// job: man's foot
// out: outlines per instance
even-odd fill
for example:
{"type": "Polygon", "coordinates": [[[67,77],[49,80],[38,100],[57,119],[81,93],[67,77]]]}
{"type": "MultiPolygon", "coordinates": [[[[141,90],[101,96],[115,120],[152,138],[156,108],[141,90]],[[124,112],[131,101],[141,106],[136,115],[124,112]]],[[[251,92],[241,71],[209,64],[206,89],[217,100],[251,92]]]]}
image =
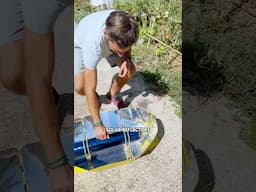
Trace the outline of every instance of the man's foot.
{"type": "Polygon", "coordinates": [[[109,91],[106,95],[107,100],[113,104],[119,109],[124,108],[128,107],[127,106],[122,99],[117,96],[116,97],[112,97],[109,91]]]}

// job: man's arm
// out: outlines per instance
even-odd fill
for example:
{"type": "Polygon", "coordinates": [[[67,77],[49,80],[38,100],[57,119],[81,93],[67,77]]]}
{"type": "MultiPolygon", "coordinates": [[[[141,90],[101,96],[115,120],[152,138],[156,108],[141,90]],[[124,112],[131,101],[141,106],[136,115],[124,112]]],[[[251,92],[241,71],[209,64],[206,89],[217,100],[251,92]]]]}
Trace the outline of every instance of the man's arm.
{"type": "MultiPolygon", "coordinates": [[[[24,41],[25,51],[25,59],[26,63],[25,70],[26,75],[25,77],[27,94],[30,103],[35,130],[39,138],[48,162],[50,162],[63,155],[63,151],[60,140],[59,134],[59,127],[57,115],[56,103],[55,103],[52,91],[52,80],[54,61],[54,55],[53,34],[38,35],[26,28],[24,41]]],[[[56,168],[56,169],[49,169],[49,180],[51,189],[61,191],[73,191],[73,170],[67,165],[56,168]]]]}
{"type": "MultiPolygon", "coordinates": [[[[94,70],[85,69],[84,74],[84,87],[87,99],[87,100],[89,111],[92,117],[94,124],[100,122],[101,122],[99,110],[99,104],[98,99],[96,94],[97,78],[97,72],[98,71],[94,70]]],[[[102,125],[100,125],[95,127],[96,137],[98,139],[105,139],[109,138],[108,133],[107,135],[106,128],[102,125]]]]}
{"type": "Polygon", "coordinates": [[[52,91],[52,79],[54,62],[53,49],[53,34],[39,35],[35,34],[28,29],[25,32],[25,45],[26,75],[25,79],[26,83],[27,92],[29,100],[31,106],[32,114],[37,135],[38,135],[45,151],[48,162],[52,160],[57,157],[64,153],[60,144],[60,139],[58,134],[59,130],[59,126],[58,122],[56,105],[54,99],[52,91]]]}

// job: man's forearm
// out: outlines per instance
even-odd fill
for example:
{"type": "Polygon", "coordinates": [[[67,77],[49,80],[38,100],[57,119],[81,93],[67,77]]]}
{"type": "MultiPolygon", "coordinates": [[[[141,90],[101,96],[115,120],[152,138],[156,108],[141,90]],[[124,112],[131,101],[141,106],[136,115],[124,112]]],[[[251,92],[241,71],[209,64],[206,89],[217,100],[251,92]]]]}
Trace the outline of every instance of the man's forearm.
{"type": "Polygon", "coordinates": [[[32,91],[28,91],[28,97],[30,102],[33,118],[35,130],[40,140],[42,146],[44,150],[48,161],[50,161],[63,154],[63,151],[61,145],[60,146],[59,128],[56,106],[51,87],[49,86],[39,86],[36,84],[30,83],[27,87],[32,91]]]}
{"type": "Polygon", "coordinates": [[[96,92],[97,82],[97,71],[95,70],[88,70],[86,69],[83,74],[84,76],[84,89],[86,94],[88,106],[89,111],[92,117],[93,122],[95,123],[100,121],[99,106],[98,100],[96,92]]]}
{"type": "Polygon", "coordinates": [[[98,100],[97,98],[96,91],[92,90],[86,90],[86,94],[87,100],[89,111],[92,117],[93,122],[95,123],[100,121],[99,106],[98,100]]]}

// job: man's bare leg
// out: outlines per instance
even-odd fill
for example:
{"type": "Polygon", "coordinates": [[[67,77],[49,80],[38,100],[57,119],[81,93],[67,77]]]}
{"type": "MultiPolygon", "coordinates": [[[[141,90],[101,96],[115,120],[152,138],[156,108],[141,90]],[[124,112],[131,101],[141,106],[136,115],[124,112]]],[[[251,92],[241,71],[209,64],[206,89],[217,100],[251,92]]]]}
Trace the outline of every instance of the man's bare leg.
{"type": "Polygon", "coordinates": [[[84,84],[84,76],[82,72],[81,72],[77,74],[76,74],[74,78],[74,87],[77,94],[81,95],[85,95],[84,84]]]}
{"type": "Polygon", "coordinates": [[[26,81],[27,93],[31,106],[35,128],[37,133],[40,138],[41,142],[44,146],[48,160],[53,159],[57,156],[63,153],[60,144],[58,134],[58,128],[57,111],[56,106],[54,103],[54,99],[52,89],[51,87],[54,63],[54,56],[53,58],[54,51],[53,38],[53,34],[42,35],[38,35],[33,33],[27,29],[25,29],[25,36],[24,40],[25,50],[25,60],[26,64],[25,69],[26,76],[25,77],[26,81]]]}
{"type": "MultiPolygon", "coordinates": [[[[20,40],[13,42],[10,43],[2,47],[0,47],[0,84],[7,89],[7,90],[17,94],[26,95],[25,74],[25,69],[24,48],[24,41],[25,40],[21,39],[20,40]]],[[[52,88],[53,90],[56,104],[57,104],[58,98],[58,94],[54,88],[52,88]]]]}
{"type": "MultiPolygon", "coordinates": [[[[63,155],[63,149],[61,145],[59,134],[59,126],[57,114],[57,109],[55,103],[51,85],[52,81],[54,62],[54,47],[53,34],[38,35],[25,28],[24,46],[25,50],[25,72],[26,76],[25,77],[27,92],[30,104],[36,132],[40,139],[40,141],[46,155],[47,161],[51,161],[63,155]]],[[[52,190],[61,189],[65,189],[65,191],[73,191],[73,170],[67,165],[49,171],[49,179],[50,185],[52,190]]]]}

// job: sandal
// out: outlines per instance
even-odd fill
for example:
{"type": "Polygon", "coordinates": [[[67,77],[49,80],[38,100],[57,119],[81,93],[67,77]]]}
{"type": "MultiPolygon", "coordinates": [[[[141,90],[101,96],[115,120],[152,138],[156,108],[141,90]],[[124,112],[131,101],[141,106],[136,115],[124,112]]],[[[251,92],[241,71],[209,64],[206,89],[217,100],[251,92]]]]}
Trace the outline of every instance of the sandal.
{"type": "Polygon", "coordinates": [[[109,91],[106,95],[107,100],[114,105],[119,109],[126,108],[127,106],[122,99],[117,96],[115,97],[111,97],[110,93],[109,91]]]}

